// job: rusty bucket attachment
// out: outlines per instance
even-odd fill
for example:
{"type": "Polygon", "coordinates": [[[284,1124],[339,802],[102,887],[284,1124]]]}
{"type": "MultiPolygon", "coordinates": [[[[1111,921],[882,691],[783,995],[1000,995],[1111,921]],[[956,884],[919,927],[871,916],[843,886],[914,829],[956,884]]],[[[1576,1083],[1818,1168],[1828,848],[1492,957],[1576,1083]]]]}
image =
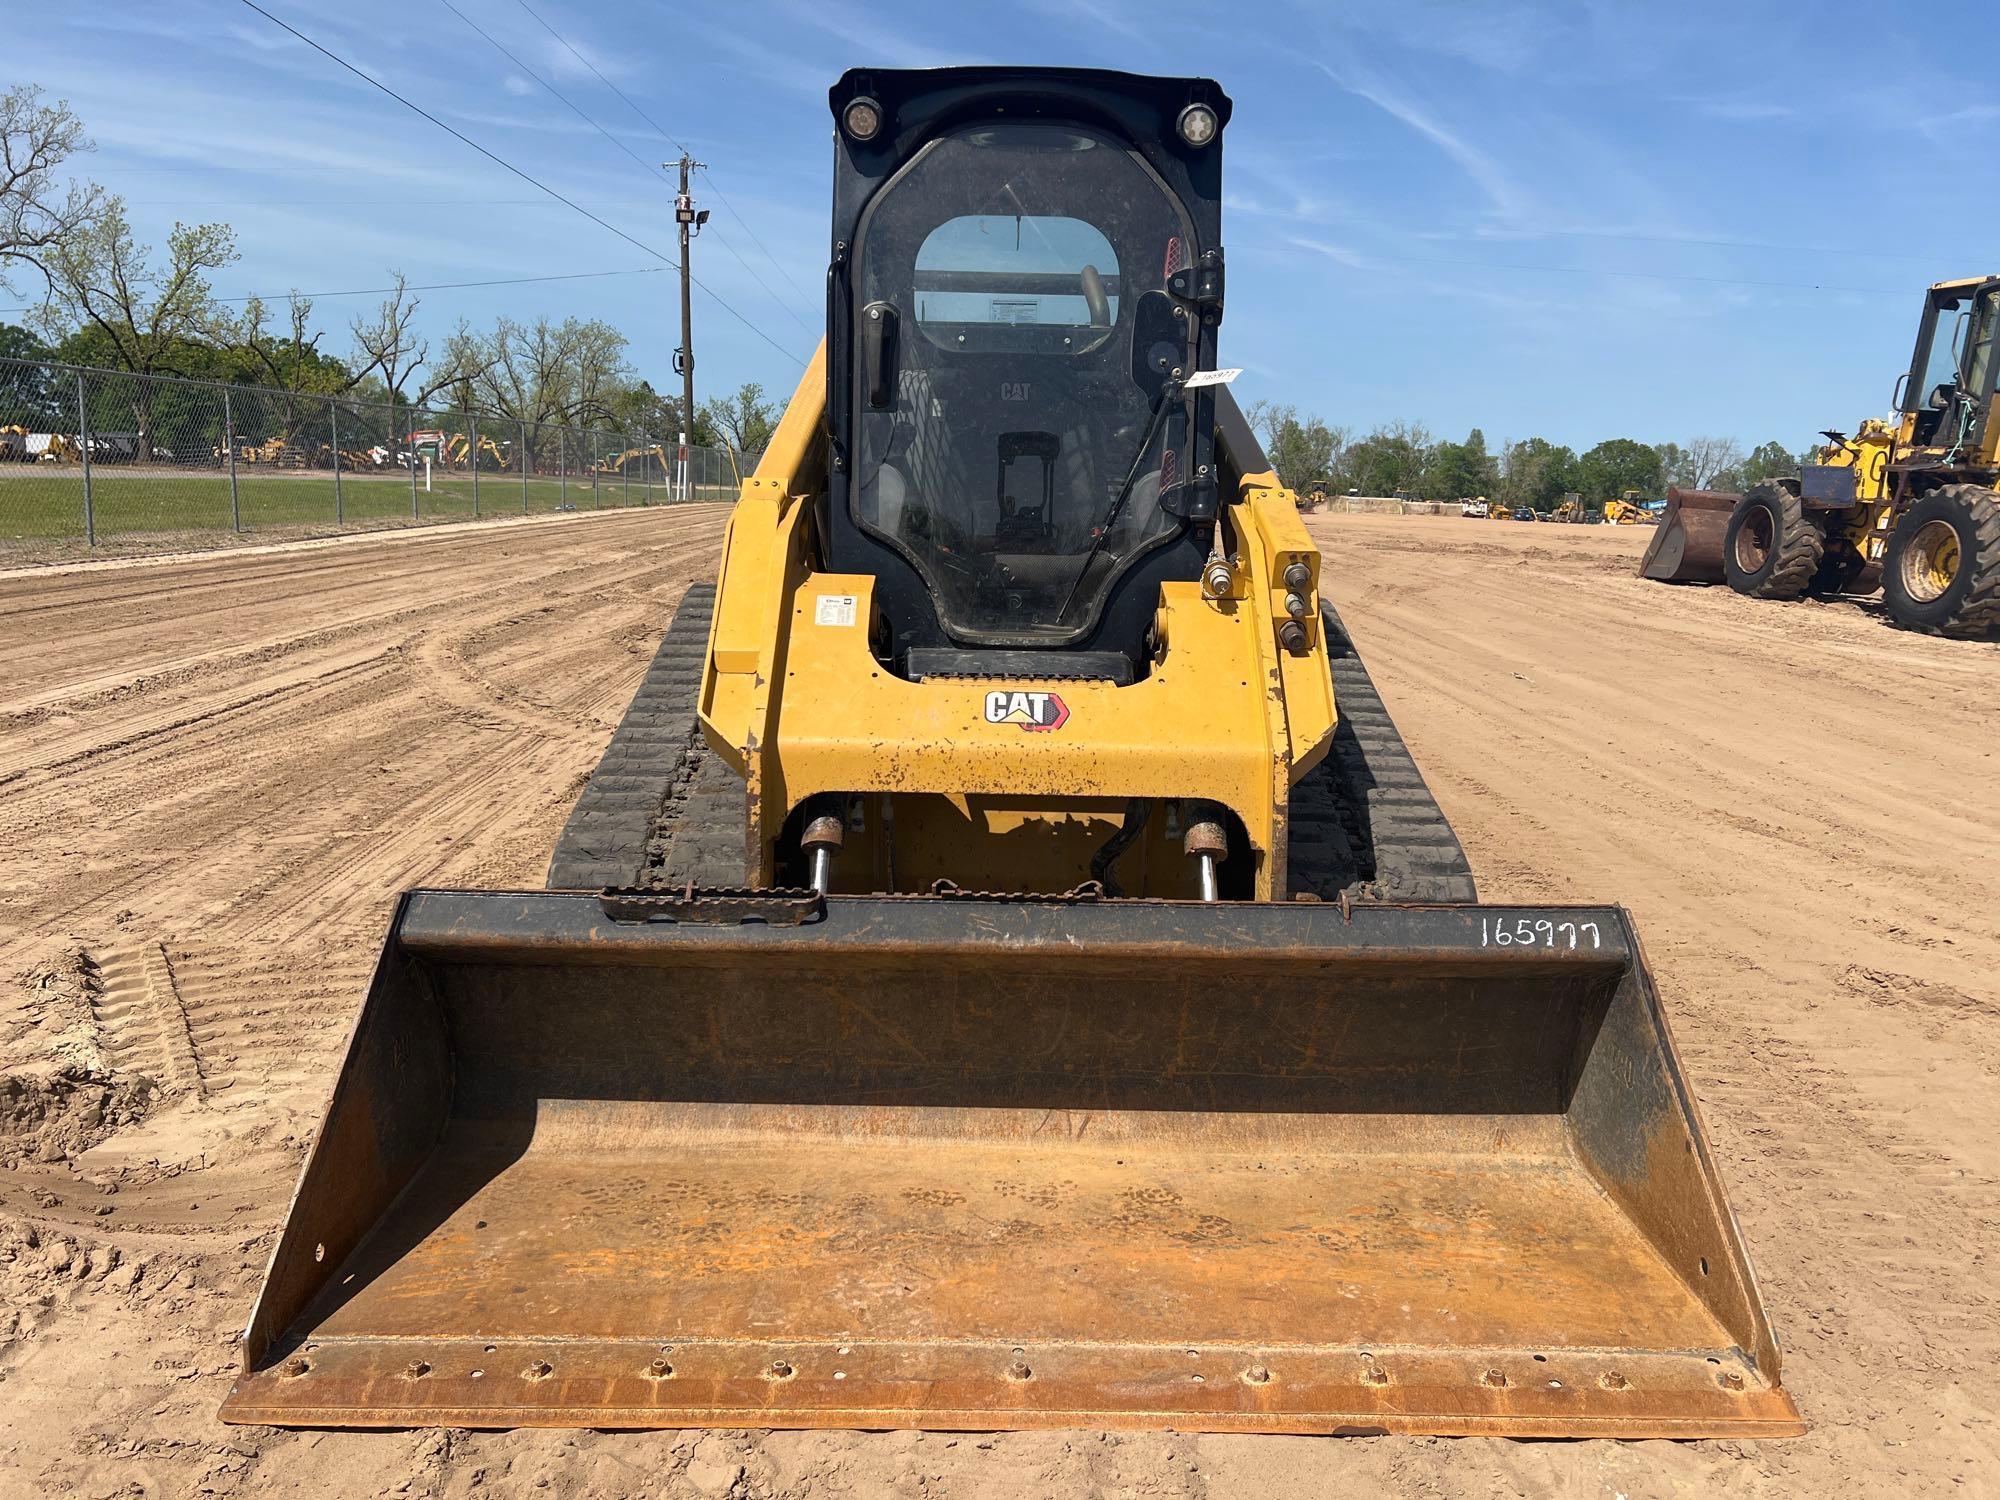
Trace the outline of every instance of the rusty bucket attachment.
{"type": "Polygon", "coordinates": [[[301,1426],[1156,1428],[1277,1432],[1756,1437],[1801,1431],[1747,1260],[1626,917],[1620,908],[1382,907],[763,896],[653,905],[576,894],[418,891],[403,900],[249,1327],[226,1421],[301,1426]]]}
{"type": "Polygon", "coordinates": [[[1659,581],[1717,583],[1725,581],[1724,544],[1729,519],[1741,497],[1739,493],[1686,489],[1669,488],[1662,517],[1642,558],[1639,570],[1642,576],[1659,581]]]}

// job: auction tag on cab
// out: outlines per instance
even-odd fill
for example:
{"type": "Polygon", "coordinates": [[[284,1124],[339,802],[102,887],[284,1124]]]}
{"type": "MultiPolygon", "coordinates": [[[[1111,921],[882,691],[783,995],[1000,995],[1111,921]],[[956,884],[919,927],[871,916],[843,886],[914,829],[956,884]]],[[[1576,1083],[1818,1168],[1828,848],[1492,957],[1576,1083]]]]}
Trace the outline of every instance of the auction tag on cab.
{"type": "Polygon", "coordinates": [[[815,623],[819,626],[850,627],[856,623],[857,597],[852,595],[818,595],[816,602],[815,623]]]}
{"type": "Polygon", "coordinates": [[[1197,388],[1214,385],[1225,385],[1231,383],[1243,373],[1240,367],[1195,372],[1187,377],[1183,383],[1185,388],[1197,388]]]}

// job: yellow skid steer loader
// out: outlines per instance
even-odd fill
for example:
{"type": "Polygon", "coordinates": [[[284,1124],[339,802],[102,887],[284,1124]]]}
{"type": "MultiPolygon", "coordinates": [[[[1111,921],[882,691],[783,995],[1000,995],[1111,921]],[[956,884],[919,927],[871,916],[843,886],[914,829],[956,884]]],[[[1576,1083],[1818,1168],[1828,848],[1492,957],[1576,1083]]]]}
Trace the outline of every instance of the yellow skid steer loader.
{"type": "Polygon", "coordinates": [[[1231,102],[1213,82],[1084,70],[851,71],[830,93],[837,138],[828,335],[731,519],[717,585],[692,589],[560,842],[546,891],[414,891],[403,897],[247,1334],[228,1421],[343,1426],[1124,1428],[1621,1436],[1782,1435],[1801,1430],[1746,1256],[1630,922],[1617,906],[1480,906],[1462,853],[1320,590],[1323,560],[1215,371],[1223,299],[1220,150],[1231,102]]]}

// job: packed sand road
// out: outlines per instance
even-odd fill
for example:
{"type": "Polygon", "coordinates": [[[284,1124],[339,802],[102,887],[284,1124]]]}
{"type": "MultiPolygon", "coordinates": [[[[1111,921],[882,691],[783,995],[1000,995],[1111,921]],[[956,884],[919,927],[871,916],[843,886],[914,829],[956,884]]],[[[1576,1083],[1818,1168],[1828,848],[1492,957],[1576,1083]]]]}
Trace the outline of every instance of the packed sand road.
{"type": "Polygon", "coordinates": [[[1494,900],[1622,900],[1635,911],[1812,1433],[1791,1443],[1663,1444],[1058,1434],[290,1433],[217,1424],[243,1323],[396,892],[412,884],[531,885],[687,583],[712,572],[724,512],[691,508],[369,538],[309,550],[0,578],[0,1259],[0,1494],[632,1494],[1317,1495],[1359,1484],[1399,1493],[2000,1493],[1995,1101],[2000,1069],[2000,746],[1992,709],[2000,648],[1891,631],[1861,603],[1774,605],[1632,577],[1645,532],[1386,517],[1316,517],[1328,588],[1494,900]]]}

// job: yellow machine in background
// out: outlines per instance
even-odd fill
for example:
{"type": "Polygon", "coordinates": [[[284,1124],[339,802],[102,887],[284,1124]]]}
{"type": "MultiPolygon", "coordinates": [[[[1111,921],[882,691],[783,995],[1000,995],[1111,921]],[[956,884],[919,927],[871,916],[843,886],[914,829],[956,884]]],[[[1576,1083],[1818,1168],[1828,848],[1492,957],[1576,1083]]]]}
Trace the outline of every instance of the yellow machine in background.
{"type": "Polygon", "coordinates": [[[239,443],[237,461],[244,464],[261,464],[284,468],[303,468],[308,466],[309,456],[305,449],[291,442],[288,436],[281,434],[269,438],[258,444],[245,440],[239,443]]]}
{"type": "Polygon", "coordinates": [[[1940,281],[1928,289],[1910,367],[1898,378],[1891,421],[1868,419],[1852,437],[1835,430],[1798,476],[1764,481],[1740,496],[1698,495],[1673,504],[1640,566],[1643,575],[1668,582],[1721,581],[1752,597],[1779,599],[1883,591],[1887,612],[1898,624],[1952,636],[1978,637],[2000,627],[2000,404],[1995,379],[2000,373],[2000,276],[1940,281]],[[1730,506],[1728,524],[1718,528],[1712,518],[1724,504],[1730,506]]]}
{"type": "MultiPolygon", "coordinates": [[[[446,442],[443,449],[445,460],[452,468],[469,468],[473,449],[470,437],[463,432],[452,435],[446,442]]],[[[511,466],[508,453],[488,435],[481,434],[478,439],[478,455],[481,466],[503,471],[511,466]]]]}
{"type": "Polygon", "coordinates": [[[664,447],[658,443],[626,449],[591,464],[591,470],[602,475],[649,479],[655,482],[664,482],[672,472],[672,464],[664,447]]]}
{"type": "Polygon", "coordinates": [[[1655,524],[1659,518],[1658,513],[1647,508],[1642,491],[1626,490],[1618,497],[1606,501],[1603,510],[1604,521],[1609,524],[1624,525],[1655,524]]]}
{"type": "Polygon", "coordinates": [[[548,891],[415,891],[404,896],[253,1316],[227,1421],[350,1426],[1141,1428],[1226,1431],[1771,1437],[1801,1430],[1752,1274],[1629,918],[1617,907],[1480,905],[1461,849],[1323,592],[1335,579],[1232,400],[1216,355],[1224,301],[1221,148],[1232,105],[1213,81],[1055,68],[850,71],[830,95],[836,133],[828,333],[729,520],[716,585],[692,588],[556,847],[548,891]]]}

